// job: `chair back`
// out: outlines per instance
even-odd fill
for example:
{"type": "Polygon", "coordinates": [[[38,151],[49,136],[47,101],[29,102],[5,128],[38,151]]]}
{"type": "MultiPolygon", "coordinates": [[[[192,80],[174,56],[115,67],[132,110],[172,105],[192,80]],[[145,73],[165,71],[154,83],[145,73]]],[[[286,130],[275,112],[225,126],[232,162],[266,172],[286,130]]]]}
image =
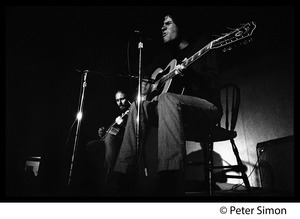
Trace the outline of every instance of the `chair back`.
{"type": "Polygon", "coordinates": [[[240,103],[240,89],[236,84],[229,82],[231,83],[226,83],[222,85],[220,89],[221,103],[223,107],[223,115],[221,119],[217,125],[218,126],[230,131],[234,131],[236,126],[239,111],[240,103]]]}

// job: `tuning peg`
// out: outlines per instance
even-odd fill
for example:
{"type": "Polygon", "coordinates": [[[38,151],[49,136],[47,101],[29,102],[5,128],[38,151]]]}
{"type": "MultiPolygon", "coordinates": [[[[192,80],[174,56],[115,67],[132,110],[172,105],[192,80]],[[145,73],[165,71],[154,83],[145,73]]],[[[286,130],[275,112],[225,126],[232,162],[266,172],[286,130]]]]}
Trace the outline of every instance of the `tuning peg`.
{"type": "Polygon", "coordinates": [[[252,38],[248,38],[250,39],[247,39],[241,42],[241,44],[244,44],[245,45],[252,41],[252,38]]]}
{"type": "Polygon", "coordinates": [[[223,47],[222,51],[225,52],[232,50],[234,48],[231,46],[229,46],[224,48],[223,47]]]}
{"type": "Polygon", "coordinates": [[[221,50],[224,52],[228,52],[226,51],[233,49],[230,47],[226,47],[221,50]]]}

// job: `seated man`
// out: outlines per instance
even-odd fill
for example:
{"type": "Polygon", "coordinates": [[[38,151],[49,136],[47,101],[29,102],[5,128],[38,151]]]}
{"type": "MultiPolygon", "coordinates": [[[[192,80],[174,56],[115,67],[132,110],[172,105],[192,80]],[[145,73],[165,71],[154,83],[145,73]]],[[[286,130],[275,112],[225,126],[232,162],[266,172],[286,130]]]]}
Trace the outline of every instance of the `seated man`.
{"type": "Polygon", "coordinates": [[[86,145],[85,150],[87,156],[87,160],[89,164],[89,168],[92,168],[90,176],[93,179],[89,179],[91,188],[96,187],[95,195],[100,195],[106,193],[105,188],[106,180],[110,171],[114,168],[115,163],[120,147],[123,137],[125,127],[127,120],[127,116],[130,103],[127,98],[128,98],[126,92],[120,89],[115,93],[115,99],[118,107],[120,111],[121,115],[116,118],[109,128],[101,127],[98,130],[98,134],[100,139],[94,140],[89,141],[86,145]]]}
{"type": "MultiPolygon", "coordinates": [[[[191,41],[186,37],[184,29],[185,25],[174,15],[168,14],[164,17],[161,29],[163,40],[165,47],[165,52],[161,54],[153,65],[154,74],[168,74],[168,72],[163,73],[161,70],[170,68],[177,76],[172,79],[167,81],[161,90],[155,88],[155,84],[151,87],[150,92],[141,105],[142,116],[140,122],[140,128],[142,135],[142,146],[148,136],[151,126],[155,126],[159,129],[157,133],[158,139],[158,165],[157,170],[159,177],[157,191],[157,196],[180,196],[184,195],[182,188],[182,181],[184,176],[186,153],[185,143],[191,130],[201,127],[213,126],[218,122],[222,115],[221,105],[219,95],[220,74],[214,53],[210,52],[206,53],[200,60],[188,59],[195,54],[209,42],[201,37],[195,41],[191,41]],[[188,65],[191,60],[195,61],[189,67],[188,65]],[[176,61],[183,64],[176,65],[176,61]],[[167,83],[172,81],[171,85],[167,83]]],[[[136,129],[137,105],[135,101],[131,106],[122,144],[114,169],[118,178],[133,177],[137,174],[141,174],[139,166],[143,165],[140,158],[143,151],[136,144],[136,129]]],[[[127,184],[123,183],[124,180],[120,180],[120,187],[127,184]]],[[[162,81],[158,86],[164,84],[162,81]]]]}

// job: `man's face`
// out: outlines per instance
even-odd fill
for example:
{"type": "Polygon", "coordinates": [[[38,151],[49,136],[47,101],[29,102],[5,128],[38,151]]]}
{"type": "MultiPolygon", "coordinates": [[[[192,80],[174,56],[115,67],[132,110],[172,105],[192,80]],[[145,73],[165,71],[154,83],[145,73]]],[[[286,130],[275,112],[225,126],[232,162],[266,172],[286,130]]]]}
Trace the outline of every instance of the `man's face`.
{"type": "Polygon", "coordinates": [[[126,95],[125,94],[121,92],[117,92],[115,96],[115,99],[118,106],[121,111],[125,111],[128,107],[128,102],[126,98],[126,95]]]}
{"type": "Polygon", "coordinates": [[[150,88],[150,84],[145,82],[142,82],[141,86],[142,84],[141,89],[142,87],[141,91],[142,95],[146,95],[148,92],[150,88]]]}
{"type": "Polygon", "coordinates": [[[177,25],[176,25],[171,17],[167,16],[164,19],[163,25],[161,29],[162,29],[162,34],[164,43],[166,43],[171,41],[178,37],[178,29],[177,25]]]}

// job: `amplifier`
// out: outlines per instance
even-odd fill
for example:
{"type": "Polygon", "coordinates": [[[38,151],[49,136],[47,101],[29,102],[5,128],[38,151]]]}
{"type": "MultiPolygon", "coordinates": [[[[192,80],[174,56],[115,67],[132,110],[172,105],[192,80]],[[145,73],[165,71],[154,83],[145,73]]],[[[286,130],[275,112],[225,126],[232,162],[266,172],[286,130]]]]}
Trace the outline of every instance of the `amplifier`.
{"type": "Polygon", "coordinates": [[[294,136],[288,136],[281,138],[272,140],[264,142],[258,143],[256,148],[257,152],[259,169],[260,174],[261,184],[263,190],[275,192],[285,192],[283,194],[294,193],[294,136]]]}

